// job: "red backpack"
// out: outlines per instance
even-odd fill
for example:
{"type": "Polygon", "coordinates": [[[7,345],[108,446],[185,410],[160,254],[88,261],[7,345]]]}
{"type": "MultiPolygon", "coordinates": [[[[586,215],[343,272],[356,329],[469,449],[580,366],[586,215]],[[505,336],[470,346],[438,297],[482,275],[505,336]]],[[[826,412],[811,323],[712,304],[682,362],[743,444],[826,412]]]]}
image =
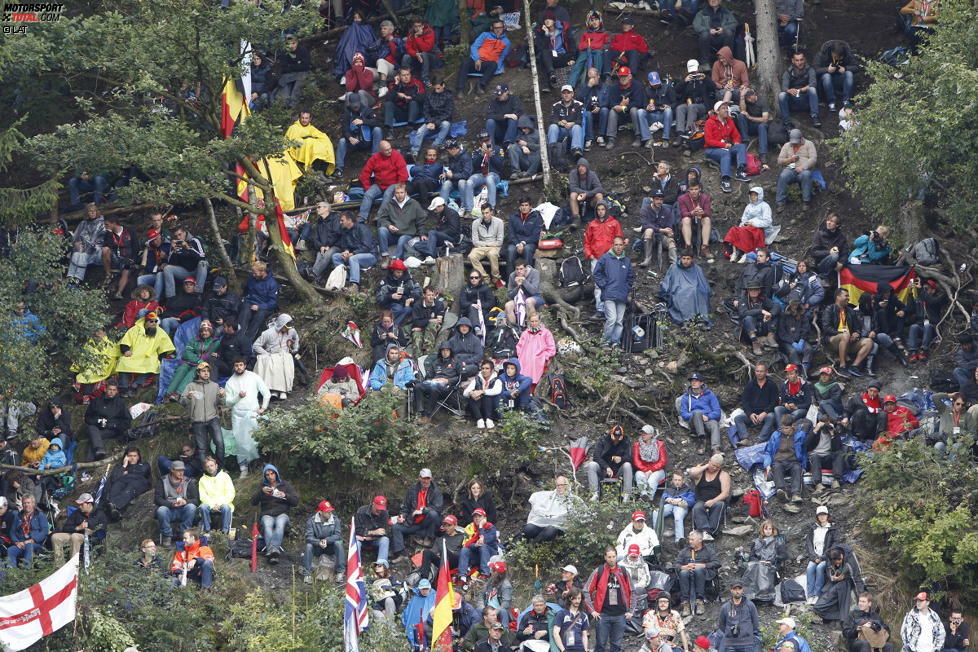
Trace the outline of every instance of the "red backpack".
{"type": "Polygon", "coordinates": [[[760,158],[755,153],[747,153],[746,169],[745,170],[747,175],[752,176],[756,176],[762,173],[762,163],[760,158]]]}
{"type": "Polygon", "coordinates": [[[748,507],[750,517],[759,518],[762,514],[762,501],[760,492],[756,488],[745,493],[742,500],[748,507]]]}

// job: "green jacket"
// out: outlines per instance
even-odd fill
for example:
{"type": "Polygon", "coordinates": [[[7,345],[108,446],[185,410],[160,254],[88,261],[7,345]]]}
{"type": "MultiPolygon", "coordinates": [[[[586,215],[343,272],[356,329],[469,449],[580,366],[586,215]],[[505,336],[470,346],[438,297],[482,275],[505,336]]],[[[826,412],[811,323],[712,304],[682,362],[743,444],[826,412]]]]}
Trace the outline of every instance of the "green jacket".
{"type": "Polygon", "coordinates": [[[446,27],[454,25],[458,22],[457,16],[458,5],[455,0],[432,0],[429,5],[425,15],[425,20],[431,27],[446,27]]]}

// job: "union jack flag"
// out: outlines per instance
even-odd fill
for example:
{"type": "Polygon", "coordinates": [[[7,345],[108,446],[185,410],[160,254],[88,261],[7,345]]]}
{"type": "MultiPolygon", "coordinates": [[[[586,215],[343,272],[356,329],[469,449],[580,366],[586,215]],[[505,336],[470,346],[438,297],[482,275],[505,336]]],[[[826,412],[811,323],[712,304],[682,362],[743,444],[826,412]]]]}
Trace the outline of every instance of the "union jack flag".
{"type": "Polygon", "coordinates": [[[344,630],[345,652],[359,652],[359,634],[368,627],[367,597],[366,586],[361,564],[361,556],[359,542],[355,536],[355,523],[351,517],[347,565],[346,598],[344,617],[344,630]]]}

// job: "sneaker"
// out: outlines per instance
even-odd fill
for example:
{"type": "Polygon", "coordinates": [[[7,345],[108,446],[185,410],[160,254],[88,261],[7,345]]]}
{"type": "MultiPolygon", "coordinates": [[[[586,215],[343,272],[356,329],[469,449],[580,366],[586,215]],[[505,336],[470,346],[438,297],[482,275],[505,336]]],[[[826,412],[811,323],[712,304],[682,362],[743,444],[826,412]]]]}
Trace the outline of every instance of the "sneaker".
{"type": "Polygon", "coordinates": [[[172,537],[168,536],[164,536],[161,541],[161,545],[164,547],[168,547],[172,546],[172,537]]]}
{"type": "Polygon", "coordinates": [[[703,532],[702,535],[703,541],[713,541],[714,537],[708,532],[703,532]]]}
{"type": "Polygon", "coordinates": [[[239,479],[243,479],[247,477],[249,473],[247,466],[241,466],[240,468],[239,466],[240,471],[239,475],[239,479]]]}
{"type": "Polygon", "coordinates": [[[636,137],[637,138],[634,138],[631,144],[632,149],[633,148],[638,148],[643,146],[643,144],[640,138],[636,137]]]}
{"type": "Polygon", "coordinates": [[[591,502],[596,502],[599,500],[600,496],[598,492],[593,492],[590,498],[591,502]]]}
{"type": "Polygon", "coordinates": [[[814,487],[813,494],[814,496],[818,496],[825,492],[826,488],[824,484],[820,483],[818,483],[815,488],[814,487]]]}
{"type": "Polygon", "coordinates": [[[745,170],[738,169],[734,176],[735,179],[742,182],[746,182],[750,180],[745,170]]]}
{"type": "Polygon", "coordinates": [[[495,426],[495,422],[491,419],[486,419],[485,421],[485,425],[486,429],[493,429],[495,426]]]}
{"type": "Polygon", "coordinates": [[[854,377],[862,377],[863,373],[859,371],[854,367],[849,366],[845,369],[848,374],[854,377]]]}
{"type": "Polygon", "coordinates": [[[723,178],[720,182],[721,190],[725,193],[732,193],[732,186],[730,182],[729,178],[723,178]]]}
{"type": "Polygon", "coordinates": [[[585,151],[590,151],[592,146],[593,140],[589,139],[585,141],[585,151]]]}
{"type": "Polygon", "coordinates": [[[798,503],[802,503],[803,499],[801,495],[800,494],[796,494],[792,496],[791,501],[792,502],[797,504],[798,503]]]}
{"type": "Polygon", "coordinates": [[[779,214],[783,213],[786,207],[786,203],[777,203],[776,206],[776,213],[779,214]]]}
{"type": "Polygon", "coordinates": [[[603,136],[599,136],[593,141],[599,146],[603,146],[605,143],[605,139],[603,136]]]}
{"type": "Polygon", "coordinates": [[[831,489],[836,490],[837,490],[841,489],[841,485],[839,481],[837,479],[833,478],[831,485],[831,489]]]}
{"type": "Polygon", "coordinates": [[[812,115],[811,117],[813,126],[816,128],[821,128],[822,124],[818,116],[816,115],[812,115]]]}
{"type": "Polygon", "coordinates": [[[511,181],[519,178],[520,174],[518,171],[515,171],[511,173],[509,178],[511,181]]]}
{"type": "Polygon", "coordinates": [[[609,137],[606,141],[604,146],[609,149],[614,147],[616,138],[612,137],[609,137]]]}
{"type": "Polygon", "coordinates": [[[758,340],[754,340],[751,344],[752,351],[753,355],[758,356],[763,355],[763,350],[761,342],[758,340]]]}
{"type": "Polygon", "coordinates": [[[649,149],[651,149],[655,147],[655,143],[656,142],[651,139],[649,139],[642,143],[642,147],[649,149]]]}
{"type": "Polygon", "coordinates": [[[313,583],[313,579],[312,575],[307,574],[304,578],[303,580],[305,584],[311,584],[313,583]]]}
{"type": "Polygon", "coordinates": [[[689,603],[684,602],[682,606],[681,617],[688,617],[692,615],[692,611],[689,603]]]}
{"type": "Polygon", "coordinates": [[[476,425],[477,429],[485,429],[486,425],[485,420],[483,419],[479,419],[476,425]]]}
{"type": "Polygon", "coordinates": [[[818,596],[811,596],[806,599],[807,604],[812,605],[816,604],[818,600],[818,596]]]}
{"type": "Polygon", "coordinates": [[[828,109],[830,112],[834,112],[836,109],[836,105],[834,102],[830,102],[829,104],[828,102],[828,109]]]}

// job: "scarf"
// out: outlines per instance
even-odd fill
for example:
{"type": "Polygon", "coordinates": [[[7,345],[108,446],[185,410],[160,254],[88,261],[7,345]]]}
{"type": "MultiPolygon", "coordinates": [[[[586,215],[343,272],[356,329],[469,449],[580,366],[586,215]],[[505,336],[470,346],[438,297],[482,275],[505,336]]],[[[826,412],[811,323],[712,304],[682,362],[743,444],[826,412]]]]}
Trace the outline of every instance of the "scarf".
{"type": "Polygon", "coordinates": [[[800,379],[794,383],[788,382],[786,383],[788,394],[791,396],[796,396],[800,394],[801,388],[801,383],[800,379]]]}
{"type": "Polygon", "coordinates": [[[596,580],[596,586],[590,588],[594,596],[593,604],[596,612],[600,613],[604,605],[604,601],[607,593],[609,576],[613,572],[617,577],[619,586],[620,586],[624,595],[624,605],[629,611],[631,602],[631,588],[627,574],[621,566],[617,566],[613,569],[609,569],[608,564],[603,564],[600,574],[596,580]]]}
{"type": "Polygon", "coordinates": [[[23,538],[25,539],[30,538],[31,524],[32,519],[37,514],[36,510],[27,515],[25,519],[22,511],[21,518],[22,518],[20,526],[23,538]]]}
{"type": "MultiPolygon", "coordinates": [[[[424,509],[427,504],[427,490],[421,489],[417,492],[417,504],[416,509],[424,509]]],[[[425,516],[426,515],[422,514],[414,517],[414,523],[419,523],[424,520],[425,516]]]]}
{"type": "Polygon", "coordinates": [[[639,446],[639,451],[640,457],[643,461],[653,463],[658,462],[660,453],[657,439],[654,437],[647,442],[640,438],[638,442],[639,446]]]}

